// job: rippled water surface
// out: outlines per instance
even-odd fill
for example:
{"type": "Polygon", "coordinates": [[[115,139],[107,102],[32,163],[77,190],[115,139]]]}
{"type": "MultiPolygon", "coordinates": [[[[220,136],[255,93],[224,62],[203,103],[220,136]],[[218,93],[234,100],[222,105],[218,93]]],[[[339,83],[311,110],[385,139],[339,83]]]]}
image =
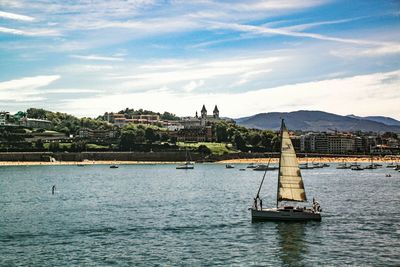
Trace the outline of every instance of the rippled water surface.
{"type": "MultiPolygon", "coordinates": [[[[64,266],[68,265],[93,266],[124,266],[175,265],[205,266],[209,265],[250,266],[317,266],[370,265],[377,266],[400,265],[400,173],[385,168],[358,172],[347,170],[337,170],[333,167],[313,170],[303,170],[303,177],[309,199],[315,196],[323,208],[322,222],[297,223],[278,223],[274,222],[252,223],[248,209],[264,173],[249,170],[225,169],[225,165],[211,164],[197,164],[194,170],[176,170],[174,165],[121,165],[117,170],[105,165],[79,167],[75,166],[62,166],[0,167],[0,266],[64,266]],[[56,184],[56,192],[52,196],[51,187],[56,184]],[[393,177],[385,177],[385,173],[391,173],[393,177]]],[[[275,206],[277,171],[268,172],[263,192],[264,206],[275,206]]]]}

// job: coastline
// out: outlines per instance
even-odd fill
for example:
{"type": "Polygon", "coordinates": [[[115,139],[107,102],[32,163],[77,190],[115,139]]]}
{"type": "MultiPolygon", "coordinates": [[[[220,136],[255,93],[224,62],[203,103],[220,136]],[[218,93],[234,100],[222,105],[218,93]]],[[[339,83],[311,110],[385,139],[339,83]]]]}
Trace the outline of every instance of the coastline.
{"type": "MultiPolygon", "coordinates": [[[[371,157],[361,157],[353,156],[355,157],[349,156],[351,157],[346,157],[329,157],[307,158],[297,158],[299,163],[310,163],[308,164],[315,163],[352,163],[356,162],[361,163],[371,163],[371,157]]],[[[235,159],[219,161],[218,163],[225,163],[227,164],[234,163],[238,164],[243,163],[267,164],[269,162],[273,164],[277,164],[279,162],[279,158],[248,158],[246,159],[235,159]]],[[[385,157],[374,157],[372,162],[388,163],[392,163],[394,159],[385,157]]],[[[400,158],[396,158],[399,162],[400,158]]]]}
{"type": "MultiPolygon", "coordinates": [[[[47,166],[70,165],[131,165],[146,164],[151,165],[180,164],[185,162],[183,161],[138,161],[92,160],[88,160],[83,162],[71,161],[58,161],[54,162],[42,161],[0,161],[0,166],[47,166]]],[[[345,163],[352,163],[356,162],[361,163],[366,163],[366,164],[371,162],[371,157],[332,157],[310,158],[298,158],[298,163],[345,163]]],[[[257,164],[266,164],[269,162],[273,164],[277,164],[279,160],[278,158],[247,158],[245,159],[232,159],[213,162],[215,164],[248,164],[252,163],[257,164]]],[[[393,158],[383,157],[374,157],[373,160],[374,162],[385,163],[390,163],[400,161],[399,157],[395,158],[398,160],[393,160],[393,158]]]]}

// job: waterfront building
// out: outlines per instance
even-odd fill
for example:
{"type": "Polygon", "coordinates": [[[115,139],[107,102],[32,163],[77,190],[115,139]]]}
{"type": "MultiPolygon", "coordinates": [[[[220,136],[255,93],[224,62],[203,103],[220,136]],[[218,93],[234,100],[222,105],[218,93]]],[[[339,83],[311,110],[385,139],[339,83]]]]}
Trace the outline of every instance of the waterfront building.
{"type": "Polygon", "coordinates": [[[92,140],[97,139],[95,140],[102,139],[112,139],[117,137],[117,131],[113,129],[114,130],[95,130],[87,128],[81,128],[80,130],[79,128],[78,136],[79,138],[92,140]]]}
{"type": "Polygon", "coordinates": [[[0,114],[0,126],[2,126],[6,125],[9,119],[10,115],[10,113],[5,111],[1,111],[0,114]]]}
{"type": "Polygon", "coordinates": [[[213,111],[213,115],[209,115],[207,114],[207,110],[204,104],[203,105],[200,112],[200,116],[198,116],[198,112],[196,111],[194,117],[184,117],[179,121],[180,125],[181,123],[185,129],[192,128],[203,127],[212,125],[212,124],[221,120],[219,116],[219,111],[217,106],[216,104],[213,111]]]}
{"type": "Polygon", "coordinates": [[[328,141],[327,134],[325,133],[309,133],[300,137],[300,151],[304,152],[308,152],[327,153],[328,151],[328,141]]]}
{"type": "Polygon", "coordinates": [[[334,135],[329,135],[327,136],[328,142],[328,153],[337,154],[344,154],[355,151],[355,140],[351,134],[332,134],[334,135]]]}
{"type": "Polygon", "coordinates": [[[122,127],[126,125],[131,123],[134,124],[139,124],[156,125],[163,124],[160,120],[160,116],[156,114],[144,114],[134,115],[115,113],[111,112],[111,113],[106,112],[103,117],[103,119],[110,123],[114,124],[115,126],[122,127]]]}
{"type": "Polygon", "coordinates": [[[366,151],[364,149],[363,142],[363,138],[358,136],[356,136],[354,137],[355,143],[355,151],[358,152],[362,152],[366,151]]]}
{"type": "Polygon", "coordinates": [[[163,121],[162,123],[164,128],[167,128],[169,132],[170,131],[178,131],[184,128],[184,126],[180,123],[176,121],[163,121]]]}
{"type": "Polygon", "coordinates": [[[48,120],[41,119],[37,119],[24,117],[20,121],[20,125],[30,128],[35,128],[50,129],[52,126],[52,122],[48,120]]]}
{"type": "Polygon", "coordinates": [[[190,128],[182,129],[178,131],[176,137],[177,137],[177,141],[188,142],[208,142],[213,141],[213,134],[212,127],[210,126],[204,126],[206,127],[196,128],[190,128]]]}

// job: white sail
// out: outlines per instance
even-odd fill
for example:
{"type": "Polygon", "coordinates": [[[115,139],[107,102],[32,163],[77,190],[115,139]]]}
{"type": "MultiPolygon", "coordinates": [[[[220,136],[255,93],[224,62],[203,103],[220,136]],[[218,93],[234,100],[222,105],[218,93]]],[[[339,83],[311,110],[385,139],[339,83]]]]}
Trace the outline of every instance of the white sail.
{"type": "Polygon", "coordinates": [[[278,188],[277,201],[298,201],[302,202],[307,200],[302,179],[301,174],[293,145],[290,139],[289,134],[282,119],[281,134],[281,154],[279,167],[278,184],[278,188]]]}

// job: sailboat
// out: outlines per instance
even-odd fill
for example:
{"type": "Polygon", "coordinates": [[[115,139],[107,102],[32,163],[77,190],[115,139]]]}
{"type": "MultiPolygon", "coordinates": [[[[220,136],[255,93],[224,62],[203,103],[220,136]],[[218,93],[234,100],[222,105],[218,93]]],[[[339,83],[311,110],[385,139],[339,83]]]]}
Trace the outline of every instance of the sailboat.
{"type": "Polygon", "coordinates": [[[377,169],[378,168],[377,163],[376,165],[373,161],[373,157],[371,155],[371,164],[368,165],[364,168],[367,169],[377,169]]]}
{"type": "Polygon", "coordinates": [[[176,169],[194,169],[194,161],[193,163],[189,152],[188,151],[187,149],[186,151],[186,159],[185,163],[177,166],[176,169]]]}
{"type": "Polygon", "coordinates": [[[321,221],[321,211],[319,204],[313,199],[313,208],[301,207],[297,207],[285,205],[278,205],[282,201],[286,201],[305,202],[307,199],[301,174],[293,145],[290,139],[289,134],[283,119],[282,118],[281,131],[281,143],[279,167],[278,178],[278,182],[276,208],[262,208],[262,201],[259,196],[266,174],[265,172],[260,185],[252,207],[250,208],[252,217],[252,221],[307,221],[312,220],[321,221]]]}
{"type": "Polygon", "coordinates": [[[351,165],[346,163],[346,161],[345,163],[343,159],[343,162],[338,164],[339,165],[335,168],[338,169],[351,169],[351,165]]]}

